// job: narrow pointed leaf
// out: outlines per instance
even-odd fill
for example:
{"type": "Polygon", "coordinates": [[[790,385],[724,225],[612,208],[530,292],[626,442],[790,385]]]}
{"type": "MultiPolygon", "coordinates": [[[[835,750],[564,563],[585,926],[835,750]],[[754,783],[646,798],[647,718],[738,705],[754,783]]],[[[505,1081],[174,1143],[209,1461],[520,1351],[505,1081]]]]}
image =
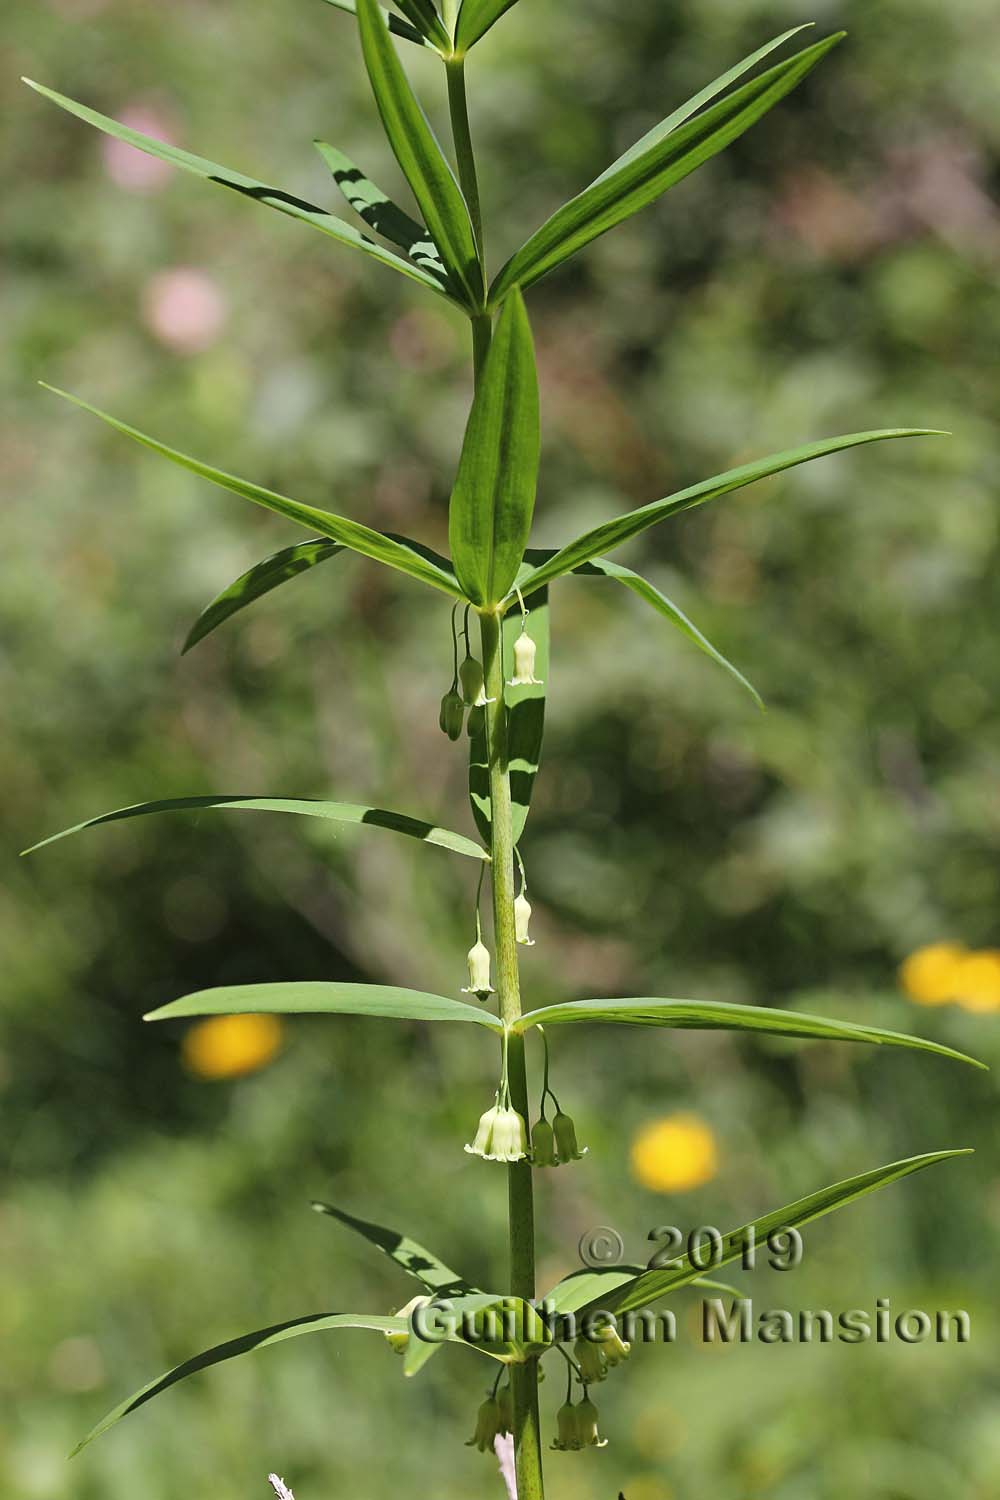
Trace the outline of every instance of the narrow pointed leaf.
{"type": "Polygon", "coordinates": [[[428,41],[438,52],[451,52],[451,40],[431,0],[395,0],[396,7],[407,19],[416,31],[428,41]]]}
{"type": "Polygon", "coordinates": [[[782,452],[723,473],[682,491],[605,522],[560,549],[543,564],[524,575],[519,584],[522,590],[535,589],[600,557],[652,526],[673,515],[693,508],[765,478],[808,461],[876,441],[943,434],[933,429],[887,429],[840,436],[782,452]]]}
{"type": "Polygon", "coordinates": [[[183,655],[233,616],[280,585],[345,550],[341,544],[321,539],[285,547],[249,569],[212,600],[200,614],[187,635],[182,650],[183,655]]]}
{"type": "Polygon", "coordinates": [[[550,218],[504,266],[491,289],[490,301],[500,301],[514,285],[528,286],[596,238],[657,199],[663,193],[735,140],[800,82],[845,33],[838,33],[782,62],[683,125],[662,135],[662,126],[649,135],[650,144],[637,154],[627,153],[616,165],[550,218]]]}
{"type": "MultiPolygon", "coordinates": [[[[538,686],[506,687],[508,754],[512,807],[513,840],[516,844],[521,838],[527,819],[540,762],[544,731],[546,695],[551,669],[549,645],[550,637],[550,610],[547,590],[543,589],[525,599],[529,612],[529,631],[537,646],[535,674],[539,680],[538,686]]],[[[475,823],[482,838],[488,842],[490,837],[491,805],[486,734],[484,729],[470,738],[469,795],[475,823]]],[[[514,674],[513,642],[520,628],[519,616],[506,621],[503,628],[504,676],[508,683],[514,674]]]]}
{"type": "Polygon", "coordinates": [[[412,1238],[390,1229],[358,1218],[326,1202],[316,1201],[311,1205],[315,1211],[335,1219],[373,1244],[408,1274],[418,1280],[428,1292],[439,1297],[463,1296],[469,1293],[481,1293],[481,1289],[474,1286],[444,1263],[441,1259],[412,1238]]]}
{"type": "MultiPolygon", "coordinates": [[[[759,708],[763,708],[762,700],[754,687],[732,663],[728,661],[683,612],[666,596],[640,575],[632,570],[605,559],[597,558],[573,570],[575,576],[602,576],[615,580],[636,594],[676,627],[701,650],[730,674],[750,695],[759,708]]],[[[555,549],[527,549],[524,560],[533,568],[539,567],[557,555],[555,549]]]]}
{"type": "MultiPolygon", "coordinates": [[[[386,23],[390,31],[404,39],[422,46],[432,47],[430,42],[414,27],[394,13],[383,11],[386,23]]],[[[355,0],[327,0],[328,3],[341,10],[352,15],[357,19],[357,8],[355,0]]]]}
{"type": "Polygon", "coordinates": [[[329,168],[336,184],[346,201],[373,231],[399,247],[419,266],[447,287],[448,277],[444,264],[426,228],[403,211],[340,150],[322,141],[315,141],[315,145],[329,168]]]}
{"type": "Polygon", "coordinates": [[[538,387],[531,331],[521,295],[515,291],[504,304],[472,405],[449,511],[449,538],[456,575],[466,596],[476,605],[494,605],[504,598],[517,576],[531,528],[537,482],[540,445],[538,387]]]}
{"type": "Polygon", "coordinates": [[[44,388],[98,417],[113,428],[183,468],[230,491],[336,541],[353,551],[398,570],[454,597],[464,597],[453,575],[444,567],[430,560],[433,555],[415,545],[408,545],[387,534],[377,532],[360,523],[294,500],[212,467],[167,446],[120,421],[77,397],[42,382],[44,388]]]}
{"type": "Polygon", "coordinates": [[[358,20],[364,59],[386,135],[455,286],[461,289],[468,308],[481,308],[484,298],[483,276],[470,217],[462,192],[407,78],[376,0],[358,0],[358,20]]]}
{"type": "Polygon", "coordinates": [[[615,176],[619,171],[643,156],[755,66],[767,56],[791,38],[812,27],[812,22],[790,28],[748,56],[693,96],[654,127],[605,170],[595,181],[595,185],[615,176]]]}
{"type": "Polygon", "coordinates": [[[492,1013],[450,998],[399,988],[367,984],[313,981],[219,987],[190,994],[148,1013],[143,1019],[151,1022],[184,1017],[241,1014],[337,1014],[426,1021],[457,1021],[478,1024],[496,1032],[504,1031],[501,1022],[492,1013]]]}
{"type": "Polygon", "coordinates": [[[459,14],[456,31],[456,51],[463,52],[469,50],[516,2],[516,0],[463,0],[459,14]]]}
{"type": "MultiPolygon", "coordinates": [[[[760,1242],[770,1233],[800,1227],[912,1173],[950,1158],[971,1154],[964,1150],[929,1153],[887,1165],[842,1181],[781,1208],[727,1234],[723,1240],[723,1253],[717,1264],[721,1266],[739,1258],[743,1253],[752,1231],[760,1242]]],[[[677,1254],[683,1265],[675,1269],[648,1270],[618,1288],[598,1296],[580,1310],[584,1315],[603,1310],[618,1315],[647,1306],[667,1294],[698,1279],[704,1273],[685,1255],[677,1254]]]]}
{"type": "Polygon", "coordinates": [[[603,1000],[591,999],[554,1005],[528,1013],[514,1023],[513,1030],[520,1033],[534,1026],[573,1023],[611,1023],[681,1029],[742,1031],[804,1039],[854,1042],[907,1048],[932,1053],[981,1068],[986,1065],[951,1048],[926,1039],[869,1026],[777,1009],[718,1002],[649,998],[603,1000]]]}
{"type": "MultiPolygon", "coordinates": [[[[542,1300],[544,1306],[557,1313],[568,1313],[577,1311],[591,1303],[600,1301],[602,1305],[605,1297],[627,1285],[645,1272],[646,1266],[621,1264],[613,1267],[578,1270],[563,1278],[547,1292],[542,1300]]],[[[737,1297],[741,1295],[738,1289],[726,1283],[700,1275],[688,1283],[690,1287],[737,1297]]]]}
{"type": "Polygon", "coordinates": [[[283,799],[209,795],[156,800],[133,805],[102,814],[54,834],[23,852],[28,855],[63,838],[103,824],[159,813],[213,809],[286,813],[350,824],[358,824],[390,830],[476,859],[487,860],[487,852],[473,841],[460,834],[402,814],[368,806],[314,799],[283,799]]]}
{"type": "Polygon", "coordinates": [[[132,129],[29,79],[23,79],[35,91],[95,128],[169,164],[230,189],[311,226],[344,244],[359,250],[443,295],[448,295],[438,278],[373,241],[350,225],[322,208],[296,196],[132,129]]]}
{"type": "Polygon", "coordinates": [[[259,1330],[216,1346],[176,1366],[140,1389],[105,1416],[72,1451],[71,1458],[125,1416],[138,1409],[167,1389],[192,1375],[233,1358],[306,1334],[358,1328],[388,1333],[406,1333],[408,1326],[406,1319],[369,1315],[317,1313],[259,1330]]]}

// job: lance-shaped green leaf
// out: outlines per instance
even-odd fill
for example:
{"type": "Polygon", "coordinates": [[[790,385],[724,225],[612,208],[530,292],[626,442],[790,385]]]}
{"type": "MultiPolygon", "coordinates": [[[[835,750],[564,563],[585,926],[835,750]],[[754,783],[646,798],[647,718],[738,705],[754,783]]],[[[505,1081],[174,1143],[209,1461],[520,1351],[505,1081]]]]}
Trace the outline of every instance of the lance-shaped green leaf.
{"type": "Polygon", "coordinates": [[[325,142],[318,140],[314,143],[330,170],[335,183],[349,205],[371,229],[403,250],[411,259],[446,286],[448,282],[447,271],[426,228],[402,210],[341,151],[325,142]]]}
{"type": "MultiPolygon", "coordinates": [[[[594,1302],[602,1303],[605,1297],[632,1282],[646,1271],[646,1266],[621,1264],[613,1267],[579,1270],[564,1277],[543,1296],[542,1305],[544,1311],[559,1314],[573,1313],[594,1302]]],[[[735,1297],[741,1296],[739,1290],[731,1285],[700,1274],[688,1283],[691,1288],[722,1293],[735,1297]]]]}
{"type": "MultiPolygon", "coordinates": [[[[606,577],[621,583],[668,620],[702,651],[723,668],[749,693],[758,707],[763,708],[762,700],[754,687],[733,664],[726,659],[679,607],[647,580],[632,570],[605,559],[597,558],[573,570],[574,575],[606,577]]],[[[530,565],[524,576],[530,576],[530,569],[539,567],[558,554],[555,549],[527,549],[524,561],[530,565]]]]}
{"type": "Polygon", "coordinates": [[[23,79],[30,87],[65,110],[105,133],[187,172],[228,188],[315,228],[344,244],[360,250],[442,295],[449,296],[439,278],[373,241],[352,226],[320,207],[296,196],[137,131],[29,79],[23,79]]]}
{"type": "MultiPolygon", "coordinates": [[[[419,31],[394,13],[383,11],[386,23],[390,31],[404,39],[422,46],[432,46],[419,31]]],[[[355,0],[327,0],[328,3],[341,10],[352,15],[357,19],[357,8],[355,0]]]]}
{"type": "Polygon", "coordinates": [[[221,1344],[181,1363],[141,1388],[107,1414],[72,1451],[71,1458],[124,1417],[135,1411],[164,1391],[190,1376],[236,1357],[307,1334],[358,1328],[388,1333],[406,1334],[408,1327],[407,1319],[372,1315],[317,1313],[259,1330],[221,1344]]]}
{"type": "Polygon", "coordinates": [[[184,996],[145,1015],[144,1021],[159,1021],[186,1017],[242,1014],[335,1014],[424,1021],[457,1021],[476,1024],[503,1033],[502,1023],[490,1012],[447,997],[387,986],[341,982],[306,981],[239,985],[209,989],[184,996]]]}
{"type": "Polygon", "coordinates": [[[182,650],[183,655],[233,616],[280,585],[345,550],[341,544],[321,539],[285,547],[249,569],[213,599],[200,614],[187,635],[182,650]]]}
{"type": "MultiPolygon", "coordinates": [[[[547,589],[543,589],[525,600],[529,610],[528,629],[537,647],[535,673],[539,681],[535,686],[506,687],[508,760],[510,777],[513,839],[517,844],[525,827],[540,761],[544,730],[546,693],[550,675],[550,609],[547,589]]],[[[487,741],[484,727],[470,737],[469,794],[472,811],[480,836],[488,842],[490,837],[491,811],[487,741]]],[[[520,616],[506,620],[503,627],[504,677],[508,684],[514,673],[513,643],[520,629],[520,616]]]]}
{"type": "Polygon", "coordinates": [[[652,526],[673,515],[696,507],[762,479],[811,460],[873,442],[892,439],[946,434],[930,429],[889,429],[857,433],[825,440],[782,452],[713,477],[689,488],[603,523],[560,549],[546,562],[524,575],[519,584],[522,591],[535,589],[600,557],[652,526]]]}
{"type": "MultiPolygon", "coordinates": [[[[824,1215],[923,1168],[954,1157],[972,1154],[964,1149],[925,1154],[890,1164],[842,1181],[746,1224],[723,1237],[721,1257],[715,1263],[720,1266],[739,1258],[754,1234],[759,1243],[771,1233],[798,1228],[824,1215]]],[[[616,1315],[641,1309],[682,1286],[689,1284],[703,1274],[703,1269],[695,1266],[688,1255],[677,1254],[682,1265],[674,1269],[647,1270],[619,1287],[597,1296],[580,1310],[583,1315],[606,1311],[616,1315]]]]}
{"type": "MultiPolygon", "coordinates": [[[[348,549],[340,544],[318,539],[284,548],[251,568],[220,593],[201,613],[189,632],[182,649],[183,655],[234,615],[275,588],[348,549]]],[[[382,533],[391,541],[396,542],[453,578],[450,562],[432,549],[407,537],[392,533],[382,533]]]]}
{"type": "Polygon", "coordinates": [[[439,52],[448,53],[451,49],[451,40],[435,7],[431,0],[395,0],[396,7],[406,17],[417,32],[422,36],[439,52]]]}
{"type": "Polygon", "coordinates": [[[473,841],[462,835],[407,815],[362,805],[311,799],[288,799],[204,795],[150,801],[107,812],[54,834],[23,852],[29,854],[61,839],[99,825],[153,814],[211,809],[294,814],[346,824],[357,824],[389,830],[481,860],[488,859],[488,853],[473,841]]]}
{"type": "Polygon", "coordinates": [[[459,14],[456,30],[456,50],[460,53],[468,51],[516,2],[516,0],[463,0],[459,14]]]}
{"type": "Polygon", "coordinates": [[[365,64],[389,143],[407,180],[452,281],[460,290],[469,309],[479,309],[484,301],[483,273],[466,202],[453,172],[410,85],[376,0],[358,0],[358,19],[365,64]]]}
{"type": "Polygon", "coordinates": [[[326,1202],[314,1201],[311,1207],[317,1212],[333,1218],[371,1243],[409,1275],[419,1281],[426,1290],[436,1296],[461,1296],[482,1291],[448,1266],[437,1256],[409,1236],[356,1217],[326,1202]]]}
{"type": "Polygon", "coordinates": [[[352,520],[284,496],[212,467],[167,446],[120,421],[77,397],[42,382],[43,387],[96,416],[118,431],[183,468],[259,505],[324,535],[352,550],[407,574],[453,597],[464,598],[453,574],[430,559],[425,549],[411,546],[352,520]]]}
{"type": "Polygon", "coordinates": [[[536,493],[540,448],[538,387],[531,331],[521,295],[515,291],[504,304],[471,408],[449,511],[449,538],[456,575],[466,596],[476,605],[494,605],[504,598],[517,577],[530,531],[536,493]]]}
{"type": "Polygon", "coordinates": [[[785,31],[743,59],[732,68],[709,84],[667,116],[610,165],[595,181],[602,182],[614,176],[620,170],[643,156],[755,66],[767,56],[791,38],[812,27],[811,21],[785,31]]]}
{"type": "Polygon", "coordinates": [[[491,288],[490,301],[500,301],[514,285],[528,286],[596,238],[657,199],[663,193],[739,137],[802,80],[845,34],[837,33],[785,60],[678,128],[663,131],[667,123],[651,132],[643,149],[634,148],[591,185],[552,216],[503,267],[491,288]]]}
{"type": "Polygon", "coordinates": [[[929,1052],[981,1068],[987,1066],[956,1050],[928,1039],[865,1025],[777,1009],[720,1002],[649,998],[627,999],[590,999],[554,1005],[528,1013],[512,1024],[514,1032],[523,1032],[537,1025],[611,1023],[679,1029],[741,1031],[803,1039],[853,1042],[899,1047],[929,1052]]]}

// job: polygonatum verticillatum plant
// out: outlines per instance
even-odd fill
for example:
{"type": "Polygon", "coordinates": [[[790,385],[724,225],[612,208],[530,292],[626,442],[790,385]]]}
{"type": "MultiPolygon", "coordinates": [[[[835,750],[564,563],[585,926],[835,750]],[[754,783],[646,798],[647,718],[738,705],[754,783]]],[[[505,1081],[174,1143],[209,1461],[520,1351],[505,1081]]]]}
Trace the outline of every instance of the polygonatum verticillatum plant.
{"type": "MultiPolygon", "coordinates": [[[[315,1205],[383,1251],[420,1284],[420,1293],[395,1315],[313,1314],[218,1345],[155,1379],[102,1419],[85,1443],[181,1379],[240,1354],[309,1333],[366,1328],[384,1335],[411,1376],[446,1345],[466,1344],[491,1363],[492,1381],[476,1416],[472,1444],[485,1451],[512,1433],[520,1500],[539,1500],[544,1492],[538,1390],[542,1361],[559,1362],[567,1378],[566,1398],[555,1416],[552,1447],[560,1452],[604,1447],[590,1391],[630,1354],[617,1321],[699,1281],[702,1269],[689,1252],[667,1266],[570,1273],[536,1306],[533,1173],[582,1159],[573,1120],[558,1104],[549,1082],[549,1032],[573,1023],[738,1031],[919,1049],[970,1062],[942,1044],[875,1028],[770,1008],[666,998],[587,998],[526,1011],[522,1006],[518,950],[532,941],[522,842],[540,756],[550,664],[549,607],[552,587],[571,574],[623,584],[752,694],[754,689],[671,600],[636,572],[610,559],[616,548],[666,519],[798,465],[865,444],[930,434],[928,429],[872,430],[825,438],[744,464],[607,520],[553,550],[530,547],[540,448],[538,381],[525,292],[594,240],[652,202],[744,133],[803,80],[842,38],[838,33],[761,66],[804,27],[778,35],[677,108],[549,218],[490,280],[466,93],[466,59],[516,0],[397,0],[397,15],[368,0],[330,0],[352,16],[381,124],[423,221],[402,210],[338,148],[315,143],[340,192],[365,229],[293,194],[147,136],[35,83],[36,91],[109,136],[292,217],[390,268],[464,313],[470,321],[474,393],[449,504],[450,559],[419,542],[287,497],[197,460],[70,395],[66,398],[174,464],[303,526],[311,537],[261,562],[218,595],[192,626],[185,650],[275,587],[347,549],[408,576],[449,601],[452,681],[439,706],[440,727],[451,742],[468,741],[470,804],[478,839],[396,812],[337,801],[201,796],[148,802],[104,814],[66,832],[156,812],[213,808],[280,812],[373,826],[437,845],[479,864],[465,1000],[376,984],[321,982],[247,985],[198,991],[157,1009],[147,1019],[255,1013],[328,1013],[476,1025],[498,1050],[498,1084],[465,1151],[504,1167],[509,1197],[509,1271],[504,1285],[481,1290],[414,1241],[327,1204],[315,1205]],[[408,79],[397,41],[438,55],[443,63],[453,141],[451,156],[437,140],[408,79]],[[532,1109],[524,1043],[536,1028],[544,1043],[544,1076],[537,1110],[532,1109]],[[491,894],[492,914],[480,910],[484,886],[491,894]]],[[[875,1168],[799,1199],[721,1237],[713,1265],[737,1259],[750,1236],[794,1228],[952,1154],[943,1150],[875,1168]]]]}

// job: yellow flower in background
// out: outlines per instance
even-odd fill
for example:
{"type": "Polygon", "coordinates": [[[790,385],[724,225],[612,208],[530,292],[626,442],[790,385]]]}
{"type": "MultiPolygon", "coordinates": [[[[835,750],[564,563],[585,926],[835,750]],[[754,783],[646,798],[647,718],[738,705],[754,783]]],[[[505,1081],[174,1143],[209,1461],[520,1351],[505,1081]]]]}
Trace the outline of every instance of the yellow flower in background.
{"type": "Polygon", "coordinates": [[[718,1150],[715,1136],[710,1126],[698,1116],[690,1113],[676,1113],[651,1122],[640,1130],[633,1139],[631,1150],[631,1165],[633,1176],[645,1187],[658,1192],[681,1192],[694,1189],[712,1180],[718,1172],[718,1150]]]}
{"type": "Polygon", "coordinates": [[[183,1060],[190,1071],[200,1078],[214,1080],[239,1077],[261,1069],[273,1060],[280,1049],[283,1036],[283,1025],[279,1018],[269,1015],[236,1015],[215,1017],[201,1021],[187,1031],[182,1044],[183,1060]]]}
{"type": "Polygon", "coordinates": [[[984,1013],[1000,1011],[1000,950],[983,950],[966,954],[957,967],[954,982],[954,998],[959,1005],[970,1012],[984,1013]]]}
{"type": "Polygon", "coordinates": [[[918,949],[900,965],[899,978],[902,987],[911,1000],[921,1005],[941,1005],[957,999],[956,979],[961,966],[968,958],[968,951],[961,946],[947,943],[936,943],[918,949]]]}

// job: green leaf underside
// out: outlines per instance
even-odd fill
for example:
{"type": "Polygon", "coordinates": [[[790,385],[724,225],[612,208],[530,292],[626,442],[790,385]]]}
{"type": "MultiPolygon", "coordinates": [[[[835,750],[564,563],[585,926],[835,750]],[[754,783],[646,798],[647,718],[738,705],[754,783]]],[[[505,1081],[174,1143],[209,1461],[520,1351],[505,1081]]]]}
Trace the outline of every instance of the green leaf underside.
{"type": "MultiPolygon", "coordinates": [[[[393,13],[383,11],[389,30],[404,39],[422,46],[432,47],[430,43],[424,38],[418,30],[393,13]]],[[[354,0],[327,0],[328,3],[341,10],[352,15],[357,19],[357,7],[354,0]]]]}
{"type": "Polygon", "coordinates": [[[71,394],[41,382],[44,388],[98,417],[111,427],[179,466],[248,500],[326,536],[355,552],[400,571],[453,597],[464,598],[453,574],[429,559],[434,555],[422,548],[404,544],[390,535],[375,531],[360,523],[294,500],[207,465],[157,441],[71,394]]]}
{"type": "MultiPolygon", "coordinates": [[[[919,1170],[950,1158],[973,1154],[965,1149],[925,1154],[890,1164],[842,1181],[810,1195],[736,1229],[723,1237],[723,1250],[717,1266],[731,1262],[743,1254],[751,1230],[760,1241],[772,1232],[797,1228],[919,1170]]],[[[703,1268],[695,1267],[687,1254],[678,1254],[676,1258],[684,1263],[676,1269],[646,1270],[617,1288],[608,1290],[578,1310],[586,1315],[603,1310],[618,1315],[645,1307],[671,1292],[694,1281],[703,1274],[703,1268]]]]}
{"type": "Polygon", "coordinates": [[[480,860],[488,859],[486,851],[464,836],[405,815],[362,805],[307,799],[255,798],[207,795],[150,801],[110,811],[55,834],[23,852],[29,854],[61,839],[102,824],[159,813],[216,809],[295,814],[337,822],[383,828],[480,860]]]}
{"type": "Polygon", "coordinates": [[[530,533],[536,491],[540,444],[538,387],[531,331],[523,301],[516,289],[503,306],[471,409],[449,510],[449,537],[455,573],[466,596],[476,605],[494,605],[504,598],[516,578],[530,533]]]}
{"type": "Polygon", "coordinates": [[[408,1328],[407,1320],[395,1317],[317,1313],[259,1330],[218,1345],[181,1363],[141,1388],[106,1415],[71,1452],[71,1458],[125,1416],[136,1410],[170,1387],[191,1375],[241,1355],[306,1334],[356,1328],[378,1331],[384,1333],[406,1333],[408,1328]]]}
{"type": "Polygon", "coordinates": [[[409,1275],[417,1280],[428,1292],[437,1296],[463,1296],[471,1293],[482,1294],[481,1289],[474,1286],[417,1241],[398,1232],[356,1217],[326,1202],[314,1201],[312,1206],[315,1211],[333,1218],[371,1243],[409,1275]]]}
{"type": "Polygon", "coordinates": [[[517,0],[463,0],[456,27],[456,49],[461,52],[467,51],[515,4],[517,0]]]}
{"type": "Polygon", "coordinates": [[[182,648],[183,655],[233,616],[274,589],[318,564],[346,550],[341,544],[322,539],[313,540],[283,548],[250,568],[211,601],[201,613],[189,631],[182,648]]]}
{"type": "Polygon", "coordinates": [[[301,198],[132,129],[55,91],[28,79],[23,79],[32,89],[93,127],[173,166],[228,188],[315,228],[344,244],[361,251],[442,295],[449,296],[438,278],[370,239],[352,226],[326,210],[301,198]]]}
{"type": "Polygon", "coordinates": [[[951,1048],[923,1038],[862,1025],[776,1009],[718,1002],[649,998],[609,1000],[591,999],[554,1005],[524,1015],[512,1025],[515,1032],[523,1032],[536,1025],[552,1025],[566,1023],[613,1023],[681,1029],[753,1032],[792,1038],[853,1042],[900,1047],[928,1052],[984,1069],[982,1063],[951,1048]]]}
{"type": "MultiPolygon", "coordinates": [[[[537,647],[535,676],[540,680],[536,686],[506,687],[508,756],[512,807],[512,834],[515,844],[520,840],[525,827],[540,761],[544,730],[546,694],[550,676],[550,609],[547,590],[543,589],[525,599],[529,611],[528,630],[537,647]]],[[[490,841],[491,805],[486,734],[483,730],[470,737],[469,781],[470,802],[477,829],[484,840],[490,841]]],[[[520,630],[520,616],[512,613],[502,627],[504,676],[508,684],[514,673],[513,643],[520,630]]]]}
{"type": "MultiPolygon", "coordinates": [[[[621,583],[674,625],[703,652],[724,669],[747,691],[759,708],[763,708],[763,702],[758,692],[748,680],[708,639],[677,605],[641,575],[612,561],[598,558],[581,565],[573,570],[574,576],[602,576],[621,583]]],[[[525,553],[525,578],[529,577],[532,569],[539,567],[557,555],[556,549],[528,549],[525,553]]]]}
{"type": "Polygon", "coordinates": [[[839,32],[780,63],[676,129],[665,130],[666,122],[649,134],[644,150],[641,142],[576,197],[557,211],[504,266],[491,288],[490,301],[500,301],[514,285],[528,286],[580,249],[653,201],[735,140],[793,89],[844,36],[839,32]]]}
{"type": "Polygon", "coordinates": [[[490,1012],[450,998],[401,988],[344,982],[300,981],[218,987],[189,994],[146,1014],[144,1021],[159,1021],[185,1017],[242,1014],[337,1014],[420,1021],[459,1021],[477,1024],[502,1034],[503,1024],[490,1012]]]}
{"type": "Polygon", "coordinates": [[[444,286],[448,286],[447,270],[426,228],[403,211],[341,151],[325,142],[318,140],[313,142],[330,170],[335,183],[348,204],[372,230],[404,251],[414,263],[431,274],[444,286]]]}
{"type": "Polygon", "coordinates": [[[402,68],[383,15],[375,0],[358,0],[357,11],[364,61],[386,135],[454,285],[460,289],[467,307],[480,308],[484,299],[483,277],[470,218],[463,194],[402,68]]]}
{"type": "Polygon", "coordinates": [[[942,435],[938,430],[921,428],[877,430],[840,436],[781,452],[725,472],[667,497],[612,519],[585,533],[559,550],[545,563],[527,573],[519,583],[522,590],[535,589],[600,557],[669,516],[691,509],[775,474],[812,460],[873,442],[901,438],[942,435]]]}

